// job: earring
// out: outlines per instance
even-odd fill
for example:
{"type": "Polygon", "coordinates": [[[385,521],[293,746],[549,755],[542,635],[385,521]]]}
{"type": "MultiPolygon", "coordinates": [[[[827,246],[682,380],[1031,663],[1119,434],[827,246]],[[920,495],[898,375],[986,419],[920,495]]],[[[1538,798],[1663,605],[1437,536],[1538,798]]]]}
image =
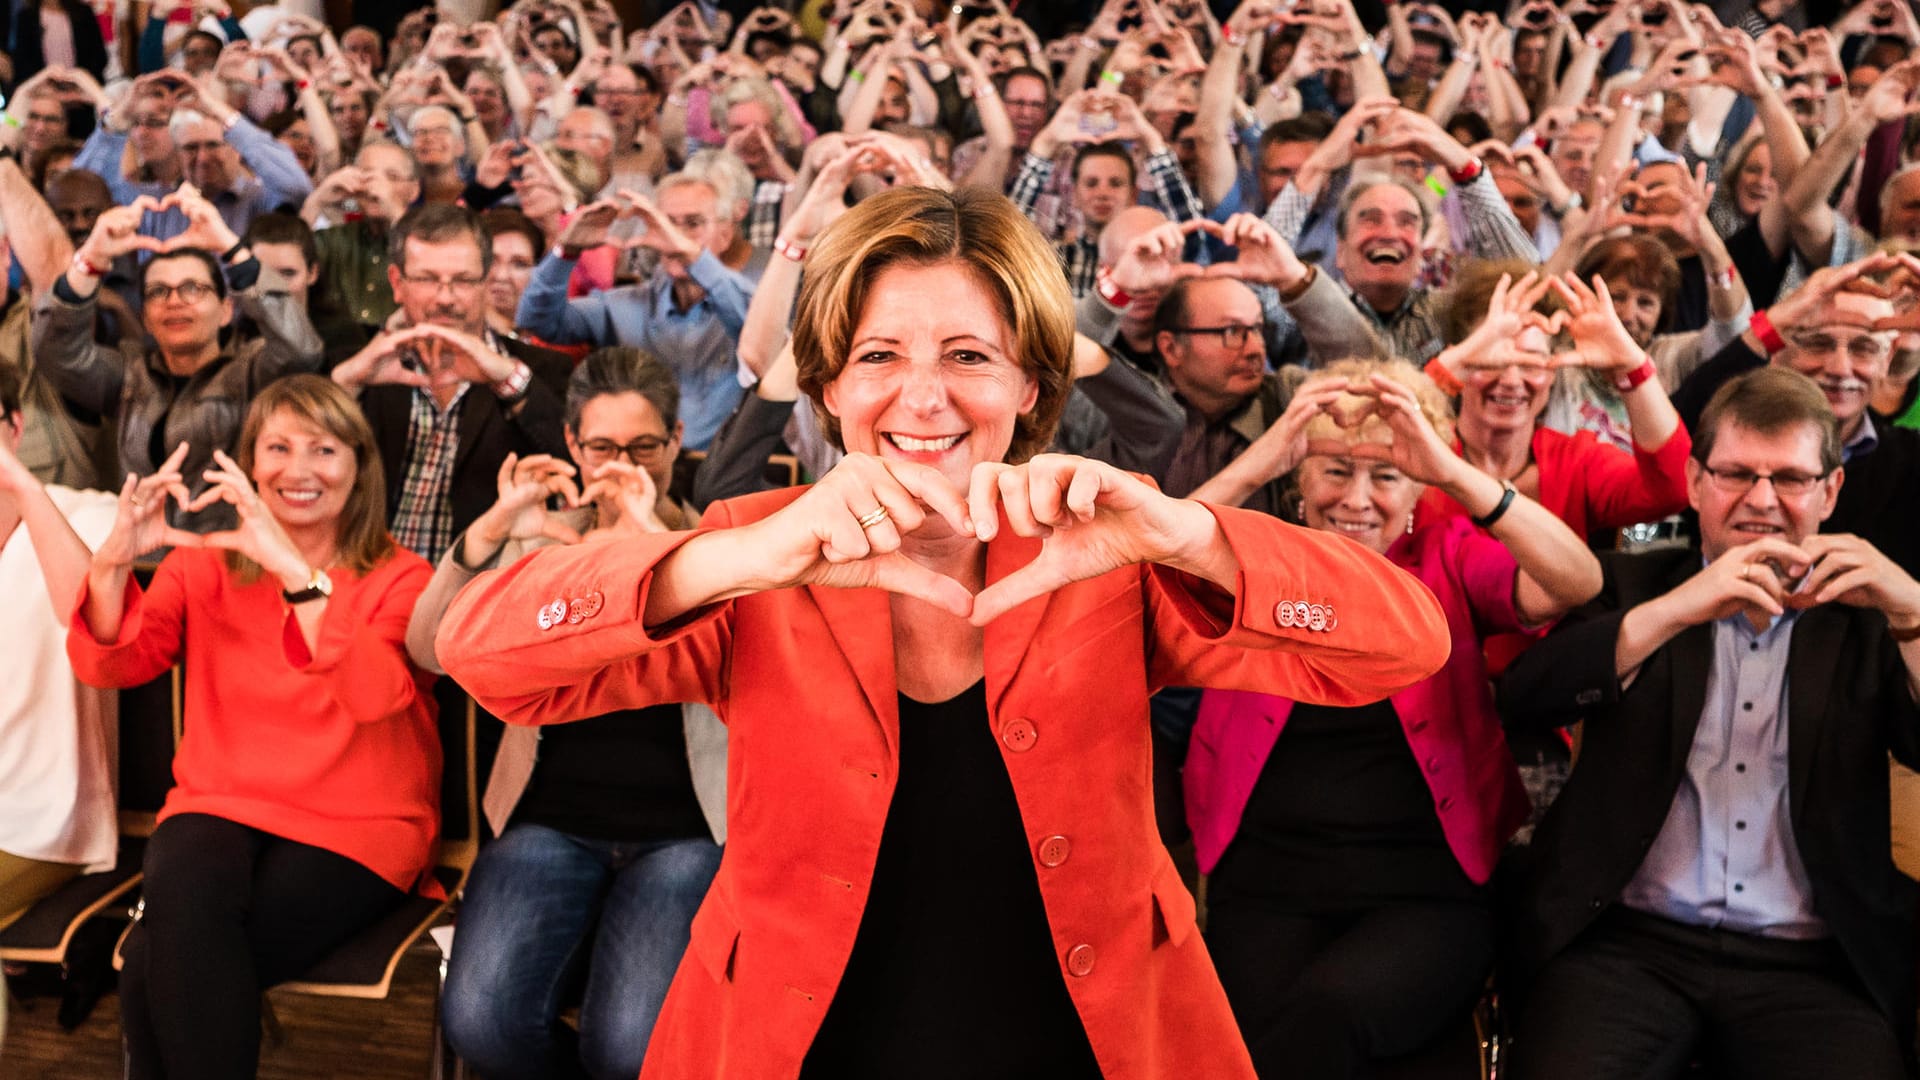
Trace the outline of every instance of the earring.
{"type": "Polygon", "coordinates": [[[1407,524],[1406,531],[1407,535],[1411,535],[1414,531],[1415,525],[1415,514],[1410,509],[1407,524]]]}

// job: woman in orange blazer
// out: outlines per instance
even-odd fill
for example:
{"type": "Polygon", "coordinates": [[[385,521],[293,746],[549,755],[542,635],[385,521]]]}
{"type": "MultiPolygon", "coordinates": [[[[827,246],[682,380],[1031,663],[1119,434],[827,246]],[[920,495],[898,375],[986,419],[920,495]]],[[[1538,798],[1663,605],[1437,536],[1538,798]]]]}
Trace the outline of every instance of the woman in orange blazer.
{"type": "Polygon", "coordinates": [[[898,187],[862,202],[823,235],[809,264],[793,341],[803,387],[850,455],[817,485],[715,504],[698,530],[547,550],[475,580],[448,612],[437,647],[447,670],[511,723],[547,724],[660,701],[707,701],[729,722],[729,844],[656,1027],[642,1077],[1034,1076],[1252,1078],[1251,1065],[1194,923],[1194,907],[1154,829],[1146,697],[1166,683],[1254,689],[1338,705],[1375,700],[1434,673],[1447,658],[1446,624],[1427,589],[1361,546],[1252,513],[1167,498],[1145,482],[1095,461],[1043,454],[1069,385],[1073,304],[1049,247],[999,195],[898,187]]]}

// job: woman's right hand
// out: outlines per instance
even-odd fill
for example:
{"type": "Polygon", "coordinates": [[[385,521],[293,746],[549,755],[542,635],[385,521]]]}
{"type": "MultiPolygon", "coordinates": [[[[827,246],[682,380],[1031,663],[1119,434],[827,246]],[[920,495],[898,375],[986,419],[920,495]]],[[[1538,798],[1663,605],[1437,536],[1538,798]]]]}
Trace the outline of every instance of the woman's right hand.
{"type": "Polygon", "coordinates": [[[92,231],[77,253],[82,260],[92,266],[110,266],[119,256],[140,250],[159,252],[166,248],[161,240],[140,233],[144,212],[161,208],[160,200],[142,194],[130,205],[113,207],[101,213],[92,231]]]}
{"type": "Polygon", "coordinates": [[[840,588],[874,587],[917,598],[965,618],[972,609],[972,594],[963,584],[909,560],[900,550],[903,537],[920,529],[935,514],[957,534],[974,535],[965,497],[936,469],[907,463],[889,463],[866,453],[850,453],[807,492],[776,514],[745,528],[755,533],[752,549],[764,560],[756,575],[758,589],[776,589],[809,584],[840,588]],[[886,515],[865,528],[860,519],[884,508],[886,515]]]}
{"type": "Polygon", "coordinates": [[[180,470],[188,451],[188,443],[182,442],[155,473],[141,479],[129,473],[119,495],[114,525],[108,535],[94,551],[93,564],[97,569],[122,570],[129,569],[140,556],[164,547],[202,547],[201,536],[173,528],[167,521],[166,502],[170,496],[184,511],[191,502],[190,491],[180,470]]]}

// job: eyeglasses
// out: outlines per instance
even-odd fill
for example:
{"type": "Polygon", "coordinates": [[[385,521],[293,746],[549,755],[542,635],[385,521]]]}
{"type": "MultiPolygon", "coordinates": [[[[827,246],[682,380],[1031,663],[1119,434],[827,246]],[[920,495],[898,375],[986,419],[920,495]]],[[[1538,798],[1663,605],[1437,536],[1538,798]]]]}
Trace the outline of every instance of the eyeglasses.
{"type": "Polygon", "coordinates": [[[670,216],[666,219],[675,227],[686,232],[694,232],[707,228],[711,223],[711,219],[705,216],[697,215],[674,217],[670,216]]]}
{"type": "Polygon", "coordinates": [[[1223,346],[1228,349],[1236,349],[1243,348],[1251,335],[1259,334],[1264,337],[1266,326],[1264,322],[1256,324],[1230,324],[1214,327],[1202,327],[1192,326],[1171,328],[1177,333],[1201,335],[1205,334],[1218,335],[1223,346]]]}
{"type": "Polygon", "coordinates": [[[1717,489],[1729,495],[1744,495],[1763,480],[1769,482],[1778,496],[1791,498],[1806,495],[1831,474],[1808,475],[1797,473],[1783,473],[1763,474],[1743,469],[1718,469],[1703,464],[1699,467],[1717,489]]]}
{"type": "Polygon", "coordinates": [[[1852,360],[1862,363],[1877,363],[1891,352],[1891,341],[1868,333],[1843,338],[1825,331],[1804,331],[1790,334],[1789,340],[1797,350],[1822,356],[1843,348],[1852,360]]]}
{"type": "Polygon", "coordinates": [[[165,302],[177,294],[182,301],[191,304],[216,294],[214,286],[208,283],[190,280],[176,285],[154,284],[146,286],[142,294],[144,301],[149,304],[165,302]]]}
{"type": "Polygon", "coordinates": [[[169,122],[168,118],[164,116],[147,116],[137,118],[132,121],[133,126],[150,129],[163,129],[167,127],[169,122]]]}
{"type": "Polygon", "coordinates": [[[445,280],[429,276],[403,275],[401,280],[411,287],[431,291],[437,294],[442,288],[458,296],[470,295],[485,284],[485,279],[476,277],[463,277],[445,280]]]}
{"type": "Polygon", "coordinates": [[[604,462],[617,454],[625,457],[635,465],[642,465],[658,460],[669,444],[669,440],[650,436],[644,436],[624,445],[605,439],[592,439],[579,445],[583,456],[593,462],[604,462]]]}

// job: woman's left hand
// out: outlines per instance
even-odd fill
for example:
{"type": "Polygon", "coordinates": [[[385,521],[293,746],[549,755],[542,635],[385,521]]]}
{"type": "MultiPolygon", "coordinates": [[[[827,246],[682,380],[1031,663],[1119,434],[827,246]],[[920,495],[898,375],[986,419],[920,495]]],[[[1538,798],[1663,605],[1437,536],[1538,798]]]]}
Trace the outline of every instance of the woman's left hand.
{"type": "Polygon", "coordinates": [[[291,589],[304,588],[311,575],[312,568],[277,520],[266,508],[239,464],[223,451],[217,449],[212,453],[216,464],[202,475],[214,485],[190,503],[186,512],[195,513],[219,501],[225,501],[236,507],[239,523],[236,529],[206,534],[202,537],[203,546],[234,551],[252,560],[291,589]]]}
{"type": "Polygon", "coordinates": [[[1412,390],[1396,380],[1376,372],[1367,384],[1354,383],[1349,389],[1377,397],[1377,410],[1393,430],[1394,440],[1387,445],[1363,444],[1355,447],[1353,456],[1384,461],[1399,469],[1411,479],[1424,485],[1445,487],[1466,463],[1445,443],[1425,414],[1412,390]]]}
{"type": "Polygon", "coordinates": [[[1124,566],[1146,562],[1182,565],[1190,556],[1196,558],[1217,534],[1217,522],[1202,504],[1168,497],[1149,484],[1109,464],[1068,455],[1042,454],[1019,466],[985,462],[974,466],[966,502],[977,538],[990,541],[999,530],[998,510],[1004,510],[1014,535],[1041,538],[1042,550],[1034,561],[987,587],[975,597],[970,622],[981,627],[1025,601],[1124,566]]]}

